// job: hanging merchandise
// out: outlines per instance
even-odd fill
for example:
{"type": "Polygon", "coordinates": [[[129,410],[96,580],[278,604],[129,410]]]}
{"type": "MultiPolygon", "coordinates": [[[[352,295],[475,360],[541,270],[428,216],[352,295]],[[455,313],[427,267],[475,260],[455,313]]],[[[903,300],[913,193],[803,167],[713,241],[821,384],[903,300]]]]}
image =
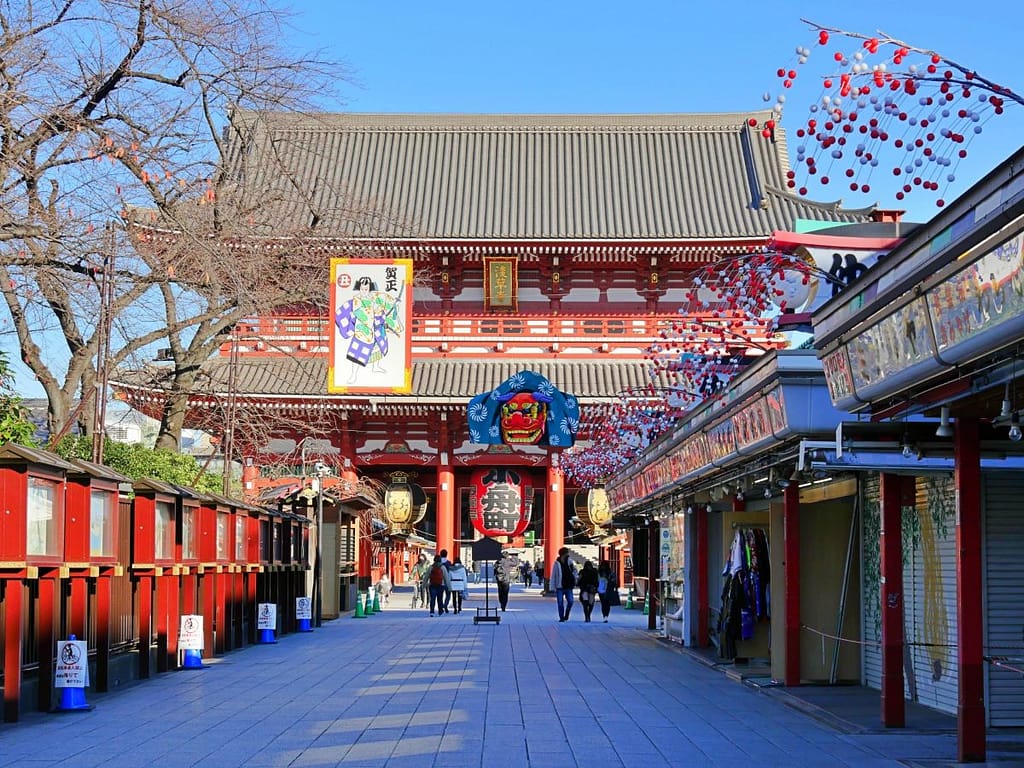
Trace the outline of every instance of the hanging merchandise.
{"type": "Polygon", "coordinates": [[[727,562],[722,574],[725,579],[722,591],[722,606],[719,618],[719,657],[730,660],[737,656],[736,642],[740,640],[750,640],[754,638],[756,623],[770,618],[770,571],[767,535],[762,528],[739,528],[735,531],[727,562]]]}

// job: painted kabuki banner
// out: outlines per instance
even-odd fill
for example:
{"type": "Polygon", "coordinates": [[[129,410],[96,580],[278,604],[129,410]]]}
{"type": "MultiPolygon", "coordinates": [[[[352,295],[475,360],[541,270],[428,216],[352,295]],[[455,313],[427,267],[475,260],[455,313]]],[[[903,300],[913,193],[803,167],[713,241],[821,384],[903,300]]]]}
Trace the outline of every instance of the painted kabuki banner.
{"type": "Polygon", "coordinates": [[[511,469],[493,467],[475,471],[472,476],[470,514],[471,523],[476,531],[487,537],[510,536],[515,537],[523,534],[531,520],[534,490],[528,478],[511,469]]]}
{"type": "Polygon", "coordinates": [[[575,396],[565,394],[556,389],[547,379],[531,371],[522,371],[512,376],[492,391],[472,397],[468,409],[468,422],[471,442],[481,444],[531,445],[568,447],[573,445],[579,422],[579,404],[575,396]]]}
{"type": "Polygon", "coordinates": [[[412,259],[331,259],[331,302],[332,330],[330,334],[328,392],[386,393],[408,393],[411,389],[412,259]]]}

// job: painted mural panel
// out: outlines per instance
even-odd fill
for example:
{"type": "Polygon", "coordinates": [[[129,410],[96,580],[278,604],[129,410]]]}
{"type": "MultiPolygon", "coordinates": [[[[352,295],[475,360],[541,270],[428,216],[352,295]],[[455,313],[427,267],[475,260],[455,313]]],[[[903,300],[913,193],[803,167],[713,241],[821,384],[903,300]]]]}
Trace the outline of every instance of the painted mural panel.
{"type": "Polygon", "coordinates": [[[330,269],[331,280],[330,295],[333,321],[329,347],[328,391],[340,393],[408,393],[411,389],[412,364],[411,343],[412,303],[412,259],[332,259],[330,269]]]}

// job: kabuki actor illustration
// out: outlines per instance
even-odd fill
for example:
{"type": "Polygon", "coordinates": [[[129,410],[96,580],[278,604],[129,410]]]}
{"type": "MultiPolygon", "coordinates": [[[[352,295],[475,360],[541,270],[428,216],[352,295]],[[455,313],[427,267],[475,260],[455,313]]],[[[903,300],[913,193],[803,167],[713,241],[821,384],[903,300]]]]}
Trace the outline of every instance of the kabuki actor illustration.
{"type": "Polygon", "coordinates": [[[331,299],[333,330],[331,334],[328,392],[408,393],[411,388],[412,259],[331,259],[331,299]]]}
{"type": "Polygon", "coordinates": [[[471,442],[482,444],[529,445],[569,447],[574,444],[580,416],[579,404],[575,396],[562,393],[544,377],[532,371],[524,371],[513,375],[495,389],[472,398],[468,408],[468,421],[471,442]]]}

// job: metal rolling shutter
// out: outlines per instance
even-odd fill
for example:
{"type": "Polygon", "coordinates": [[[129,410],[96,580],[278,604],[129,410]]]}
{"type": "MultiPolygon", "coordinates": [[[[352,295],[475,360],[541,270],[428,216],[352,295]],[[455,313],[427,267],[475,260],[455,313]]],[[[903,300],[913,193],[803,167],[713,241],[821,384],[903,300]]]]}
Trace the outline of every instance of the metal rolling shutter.
{"type": "Polygon", "coordinates": [[[904,595],[906,634],[912,665],[906,672],[906,690],[908,698],[944,712],[956,714],[958,701],[958,658],[956,650],[957,590],[956,557],[955,496],[952,478],[947,475],[931,475],[917,478],[916,515],[904,511],[903,522],[904,551],[907,558],[904,573],[904,595]]]}
{"type": "Polygon", "coordinates": [[[863,638],[862,653],[862,678],[864,686],[880,690],[882,673],[881,658],[880,560],[879,547],[880,515],[879,473],[868,473],[861,477],[860,487],[861,497],[860,506],[863,511],[861,516],[862,614],[861,621],[863,638]]]}
{"type": "MultiPolygon", "coordinates": [[[[1021,658],[1024,654],[1024,528],[1020,525],[1021,496],[1024,489],[1024,478],[1015,473],[986,473],[983,478],[985,607],[985,651],[988,655],[1013,657],[1007,663],[1019,669],[1022,665],[1021,658]]],[[[989,726],[1024,727],[1024,677],[1019,673],[989,665],[987,669],[987,709],[989,726]]]]}

